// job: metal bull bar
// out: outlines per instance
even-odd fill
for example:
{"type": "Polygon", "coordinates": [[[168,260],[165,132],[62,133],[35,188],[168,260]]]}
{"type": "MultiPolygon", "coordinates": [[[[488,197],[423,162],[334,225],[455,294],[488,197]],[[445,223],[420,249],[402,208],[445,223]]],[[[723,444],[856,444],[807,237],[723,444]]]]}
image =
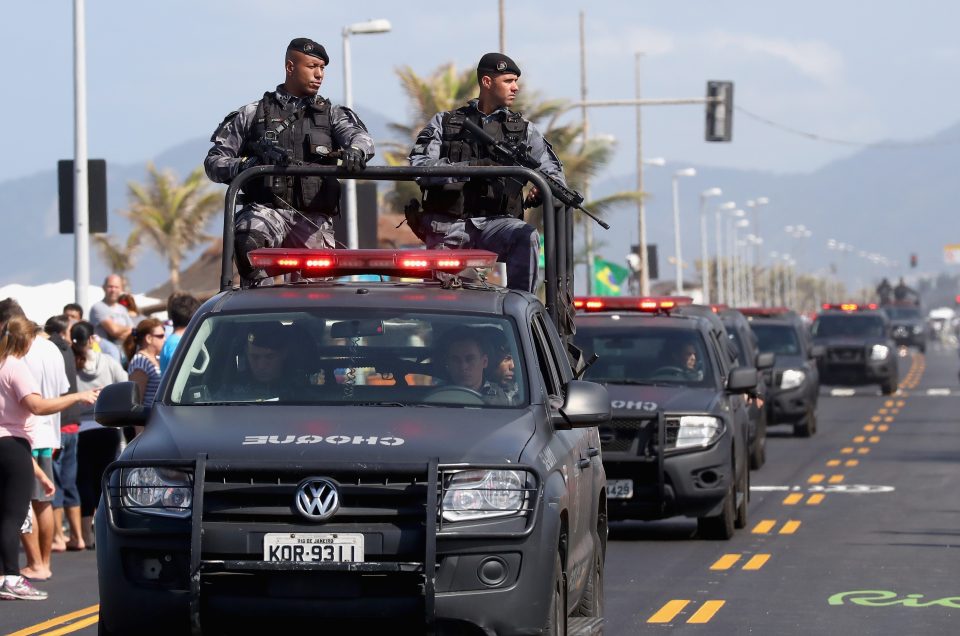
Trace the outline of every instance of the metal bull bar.
{"type": "Polygon", "coordinates": [[[542,200],[544,232],[545,292],[547,310],[562,335],[572,333],[573,264],[572,253],[572,215],[567,207],[554,208],[554,198],[548,182],[534,170],[516,166],[467,167],[461,166],[411,167],[369,167],[360,173],[351,173],[338,166],[305,165],[284,167],[274,166],[256,166],[239,173],[230,184],[225,197],[222,264],[220,292],[231,288],[233,273],[234,237],[234,219],[238,193],[242,185],[250,179],[270,175],[327,176],[338,178],[386,181],[406,181],[422,177],[481,177],[485,178],[514,177],[531,182],[539,189],[542,200]]]}

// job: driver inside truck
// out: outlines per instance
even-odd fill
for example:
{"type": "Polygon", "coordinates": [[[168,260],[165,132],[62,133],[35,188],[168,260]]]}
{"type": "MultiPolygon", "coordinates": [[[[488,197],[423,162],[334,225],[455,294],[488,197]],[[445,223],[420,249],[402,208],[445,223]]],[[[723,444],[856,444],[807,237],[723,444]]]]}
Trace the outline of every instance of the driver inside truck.
{"type": "Polygon", "coordinates": [[[509,404],[509,400],[500,386],[485,379],[484,372],[489,365],[489,357],[484,349],[481,335],[472,333],[467,328],[450,333],[444,338],[439,357],[448,381],[448,385],[462,387],[480,394],[484,401],[491,404],[509,404]]]}

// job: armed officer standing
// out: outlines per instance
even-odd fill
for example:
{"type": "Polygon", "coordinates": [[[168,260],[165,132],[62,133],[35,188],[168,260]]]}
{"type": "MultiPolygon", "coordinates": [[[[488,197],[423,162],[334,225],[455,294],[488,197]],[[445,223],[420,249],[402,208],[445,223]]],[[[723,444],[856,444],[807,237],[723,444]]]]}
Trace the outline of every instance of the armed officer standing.
{"type": "MultiPolygon", "coordinates": [[[[211,138],[213,145],[204,162],[207,176],[214,182],[229,183],[242,170],[259,165],[316,164],[337,165],[329,153],[338,151],[344,167],[351,172],[362,171],[374,153],[374,143],[364,124],[352,110],[332,103],[318,94],[329,58],[323,46],[307,38],[295,38],[287,47],[285,58],[286,80],[273,91],[265,93],[261,99],[227,115],[211,138]]],[[[340,182],[330,177],[268,176],[247,181],[243,188],[246,204],[237,214],[235,222],[235,258],[244,285],[254,284],[271,274],[252,267],[248,255],[250,251],[263,247],[335,248],[331,217],[339,214],[340,182]]]]}
{"type": "MultiPolygon", "coordinates": [[[[535,229],[523,221],[523,182],[513,178],[495,178],[487,179],[423,178],[418,181],[423,193],[421,214],[411,227],[429,249],[479,248],[494,251],[507,266],[507,287],[534,292],[537,286],[539,238],[535,229]]],[[[562,165],[549,143],[531,122],[524,119],[520,113],[509,110],[519,91],[520,70],[512,59],[499,53],[488,53],[480,59],[477,69],[479,96],[456,110],[438,113],[419,134],[409,157],[412,166],[484,166],[501,165],[500,161],[463,124],[468,120],[478,125],[495,140],[513,148],[520,147],[536,160],[544,172],[563,181],[562,165]]],[[[538,203],[539,194],[534,189],[528,196],[530,206],[538,203]]]]}

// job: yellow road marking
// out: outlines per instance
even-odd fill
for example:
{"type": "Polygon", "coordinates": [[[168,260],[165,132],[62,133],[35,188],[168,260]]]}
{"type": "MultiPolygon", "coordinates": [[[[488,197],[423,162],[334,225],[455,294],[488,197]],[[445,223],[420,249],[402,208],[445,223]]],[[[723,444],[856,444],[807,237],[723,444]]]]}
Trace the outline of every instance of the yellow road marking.
{"type": "Polygon", "coordinates": [[[899,414],[899,409],[892,409],[891,411],[891,415],[895,416],[899,414]]]}
{"type": "Polygon", "coordinates": [[[760,569],[770,559],[771,555],[769,554],[756,554],[743,566],[743,570],[755,571],[760,569]]]}
{"type": "Polygon", "coordinates": [[[855,459],[850,459],[845,462],[845,466],[849,467],[853,467],[858,466],[859,462],[859,460],[855,459]]]}
{"type": "Polygon", "coordinates": [[[98,622],[99,618],[98,614],[88,617],[66,626],[49,632],[45,632],[42,636],[59,636],[81,630],[98,622]]]}
{"type": "Polygon", "coordinates": [[[872,436],[869,438],[869,442],[872,443],[877,443],[880,441],[880,437],[878,436],[872,436]]]}
{"type": "Polygon", "coordinates": [[[880,422],[882,418],[880,416],[876,415],[871,417],[871,421],[874,422],[880,422]]]}
{"type": "Polygon", "coordinates": [[[871,451],[869,447],[862,447],[858,449],[857,448],[857,453],[863,455],[867,454],[871,451]]]}
{"type": "Polygon", "coordinates": [[[885,415],[888,414],[888,409],[884,408],[880,408],[882,409],[878,409],[877,413],[881,415],[885,415]]]}
{"type": "Polygon", "coordinates": [[[868,424],[863,427],[866,432],[873,432],[875,429],[875,425],[871,424],[868,424]]]}
{"type": "Polygon", "coordinates": [[[758,523],[754,527],[751,532],[755,534],[765,534],[771,531],[776,524],[776,520],[763,520],[758,523]]]}
{"type": "Polygon", "coordinates": [[[878,426],[877,430],[880,432],[888,432],[890,428],[888,424],[882,424],[878,426]]]}
{"type": "Polygon", "coordinates": [[[841,461],[837,459],[833,459],[826,462],[826,466],[831,467],[835,467],[840,465],[841,461]]]}
{"type": "Polygon", "coordinates": [[[835,484],[842,483],[844,480],[844,475],[836,474],[837,475],[832,475],[828,480],[830,484],[835,484]]]}
{"type": "Polygon", "coordinates": [[[894,406],[894,400],[887,400],[883,403],[885,407],[889,407],[894,406]]]}
{"type": "Polygon", "coordinates": [[[890,416],[886,416],[885,418],[884,416],[884,422],[888,423],[892,423],[894,420],[894,418],[890,416]]]}
{"type": "Polygon", "coordinates": [[[712,570],[717,571],[730,569],[736,562],[740,560],[741,556],[740,554],[725,554],[716,561],[710,568],[712,570]]]}
{"type": "Polygon", "coordinates": [[[809,477],[808,483],[815,484],[821,483],[825,479],[825,475],[821,474],[814,474],[809,477]]]}
{"type": "Polygon", "coordinates": [[[795,505],[803,499],[804,495],[801,493],[790,493],[783,501],[783,505],[795,505]]]}
{"type": "Polygon", "coordinates": [[[791,520],[786,522],[780,530],[778,534],[794,534],[800,526],[802,522],[795,520],[791,520]]]}
{"type": "Polygon", "coordinates": [[[691,602],[689,600],[671,600],[646,621],[649,623],[669,623],[691,602]]]}
{"type": "Polygon", "coordinates": [[[905,405],[905,401],[903,400],[899,400],[896,402],[896,406],[898,407],[902,407],[905,405]]]}
{"type": "Polygon", "coordinates": [[[719,600],[711,600],[705,602],[702,607],[695,612],[687,622],[689,624],[701,624],[709,622],[713,617],[725,603],[725,601],[719,600]]]}
{"type": "Polygon", "coordinates": [[[29,636],[60,625],[81,617],[87,616],[92,613],[94,617],[98,617],[99,605],[97,604],[46,621],[9,634],[8,636],[29,636]]]}
{"type": "Polygon", "coordinates": [[[865,441],[866,437],[862,435],[859,435],[854,437],[852,441],[855,443],[862,443],[865,441]]]}
{"type": "Polygon", "coordinates": [[[807,501],[807,505],[818,505],[825,499],[825,495],[821,493],[814,493],[816,494],[811,494],[807,501]]]}
{"type": "Polygon", "coordinates": [[[851,454],[854,452],[854,448],[850,447],[845,447],[841,449],[841,454],[851,454]]]}

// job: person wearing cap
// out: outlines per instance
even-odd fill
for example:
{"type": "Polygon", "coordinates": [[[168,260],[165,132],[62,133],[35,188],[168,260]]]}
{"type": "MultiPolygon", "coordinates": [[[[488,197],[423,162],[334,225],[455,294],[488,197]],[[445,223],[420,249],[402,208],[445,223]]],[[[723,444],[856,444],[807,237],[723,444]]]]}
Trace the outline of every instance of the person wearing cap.
{"type": "MultiPolygon", "coordinates": [[[[243,170],[257,165],[316,164],[335,165],[338,161],[328,155],[339,150],[343,167],[352,172],[362,171],[375,151],[374,143],[363,122],[351,109],[333,103],[318,94],[329,58],[323,46],[307,38],[296,38],[289,43],[285,56],[285,81],[260,99],[228,114],[210,138],[213,144],[204,161],[205,173],[214,182],[229,183],[243,170]]],[[[339,213],[340,184],[331,177],[298,177],[266,176],[247,181],[242,187],[246,203],[235,218],[235,257],[243,284],[250,287],[271,274],[252,267],[248,255],[251,250],[264,247],[335,248],[331,218],[339,213]]]]}
{"type": "MultiPolygon", "coordinates": [[[[477,248],[494,251],[507,266],[507,287],[534,292],[537,286],[539,238],[535,229],[524,221],[523,182],[512,178],[468,179],[452,178],[420,178],[422,212],[411,227],[429,249],[477,248]]],[[[437,113],[419,134],[408,158],[412,166],[494,166],[500,164],[462,123],[468,119],[480,126],[496,140],[511,146],[524,146],[539,163],[544,172],[565,182],[561,163],[548,142],[532,123],[510,109],[519,91],[520,68],[512,59],[500,53],[487,53],[480,59],[477,69],[479,96],[456,110],[437,113]]],[[[535,204],[539,197],[535,189],[528,194],[527,204],[535,204]]]]}

